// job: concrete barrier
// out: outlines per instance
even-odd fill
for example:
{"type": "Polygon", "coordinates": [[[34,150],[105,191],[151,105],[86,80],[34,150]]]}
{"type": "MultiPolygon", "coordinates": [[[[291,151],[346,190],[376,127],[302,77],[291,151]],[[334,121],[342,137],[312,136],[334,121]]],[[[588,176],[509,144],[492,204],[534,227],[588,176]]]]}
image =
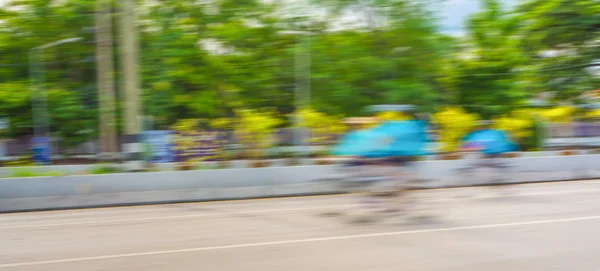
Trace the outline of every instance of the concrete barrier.
{"type": "MultiPolygon", "coordinates": [[[[39,173],[57,171],[68,175],[92,171],[96,165],[59,165],[55,166],[46,166],[24,167],[0,167],[0,178],[5,178],[10,176],[15,170],[31,170],[35,172],[41,172],[39,173]]],[[[517,157],[525,158],[542,157],[555,157],[560,155],[560,151],[541,151],[537,152],[517,152],[517,157]]],[[[176,169],[176,163],[159,163],[155,165],[162,171],[172,171],[176,169]]],[[[230,164],[232,168],[248,168],[248,162],[241,160],[239,161],[232,161],[230,164]]],[[[271,165],[277,167],[285,165],[285,160],[281,159],[271,160],[271,165]]],[[[578,150],[576,155],[567,157],[572,157],[591,154],[589,150],[578,150]]],[[[437,155],[431,155],[426,157],[425,161],[434,162],[439,161],[437,155]]],[[[315,159],[303,159],[302,164],[305,165],[315,165],[315,159]]],[[[210,167],[216,166],[216,162],[203,162],[198,164],[210,167]]]]}
{"type": "MultiPolygon", "coordinates": [[[[67,175],[76,174],[84,172],[89,172],[99,165],[55,165],[53,166],[33,166],[11,167],[0,167],[0,178],[5,178],[10,177],[13,172],[21,170],[29,170],[40,173],[51,172],[60,172],[67,175]]],[[[157,163],[156,166],[162,171],[172,171],[176,170],[176,163],[157,163]]],[[[243,168],[248,168],[249,161],[239,160],[230,162],[230,167],[234,169],[243,168]]],[[[271,160],[271,165],[276,167],[285,165],[285,160],[281,159],[271,160]]],[[[202,162],[196,164],[200,166],[213,167],[217,166],[217,162],[202,162]]],[[[304,159],[301,161],[303,165],[314,165],[314,159],[304,159]]],[[[118,167],[123,165],[114,165],[118,167]]]]}
{"type": "MultiPolygon", "coordinates": [[[[122,174],[21,178],[10,178],[0,179],[0,212],[103,206],[216,200],[341,193],[339,183],[334,181],[324,181],[339,173],[334,166],[295,166],[289,167],[246,168],[187,171],[173,171],[146,173],[126,173],[122,174]]],[[[508,158],[504,159],[512,168],[506,172],[512,183],[558,181],[600,178],[600,155],[578,155],[570,156],[508,158]]],[[[474,185],[488,182],[482,179],[467,180],[457,171],[472,161],[468,159],[444,161],[424,161],[416,163],[414,167],[420,178],[427,180],[425,186],[429,188],[474,185]]]]}
{"type": "Polygon", "coordinates": [[[103,175],[92,175],[49,177],[15,178],[0,179],[0,212],[103,206],[177,202],[233,199],[316,194],[327,194],[339,192],[335,184],[315,181],[334,172],[333,166],[299,166],[289,167],[248,168],[144,173],[130,173],[103,175]]]}

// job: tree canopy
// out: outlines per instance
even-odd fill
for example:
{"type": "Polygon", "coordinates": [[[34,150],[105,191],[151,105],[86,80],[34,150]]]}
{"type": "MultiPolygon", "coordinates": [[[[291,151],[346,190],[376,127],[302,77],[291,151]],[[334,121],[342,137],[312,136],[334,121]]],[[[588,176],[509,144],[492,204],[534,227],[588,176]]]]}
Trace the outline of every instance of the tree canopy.
{"type": "MultiPolygon", "coordinates": [[[[458,37],[445,34],[436,17],[436,3],[425,0],[336,0],[306,1],[302,9],[285,1],[216,0],[210,1],[165,0],[153,2],[140,1],[138,5],[144,114],[153,116],[157,125],[171,125],[179,119],[214,118],[229,117],[242,108],[270,108],[283,116],[295,110],[295,98],[309,99],[312,108],[332,115],[362,116],[367,105],[393,103],[414,104],[424,111],[432,111],[442,106],[460,106],[486,117],[502,114],[523,105],[537,93],[552,91],[560,101],[576,101],[584,92],[599,88],[600,82],[583,69],[600,56],[600,3],[596,0],[529,0],[513,9],[505,9],[498,0],[480,0],[483,9],[469,18],[464,35],[458,37]],[[295,96],[298,87],[304,95],[300,97],[295,96]]],[[[32,128],[28,60],[28,49],[63,38],[84,37],[84,42],[64,44],[43,51],[52,129],[75,143],[94,135],[97,116],[93,23],[94,0],[13,0],[0,10],[0,115],[10,117],[12,135],[30,134],[32,128]]],[[[115,35],[121,34],[115,26],[115,35]]]]}

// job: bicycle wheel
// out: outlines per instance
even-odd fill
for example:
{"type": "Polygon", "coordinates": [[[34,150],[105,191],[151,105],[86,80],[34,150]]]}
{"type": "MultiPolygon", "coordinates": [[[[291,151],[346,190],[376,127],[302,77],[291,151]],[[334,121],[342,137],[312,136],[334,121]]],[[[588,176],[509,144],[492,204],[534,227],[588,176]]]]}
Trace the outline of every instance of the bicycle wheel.
{"type": "Polygon", "coordinates": [[[498,192],[502,194],[513,194],[514,191],[510,188],[510,182],[512,175],[512,171],[513,167],[501,161],[497,161],[493,168],[494,170],[493,177],[494,177],[491,183],[491,187],[492,187],[498,192]]]}

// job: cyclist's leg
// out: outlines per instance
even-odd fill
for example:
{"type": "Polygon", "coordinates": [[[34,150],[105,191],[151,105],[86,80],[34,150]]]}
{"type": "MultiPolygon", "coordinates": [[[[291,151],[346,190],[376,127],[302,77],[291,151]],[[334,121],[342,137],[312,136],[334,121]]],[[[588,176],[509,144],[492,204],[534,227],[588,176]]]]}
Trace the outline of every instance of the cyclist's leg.
{"type": "Polygon", "coordinates": [[[507,188],[505,185],[509,178],[510,178],[509,173],[510,170],[505,158],[502,157],[502,154],[489,154],[485,156],[486,162],[486,171],[489,172],[487,185],[490,190],[494,193],[507,192],[507,188]]]}
{"type": "Polygon", "coordinates": [[[458,185],[463,187],[463,192],[457,197],[470,197],[472,194],[472,190],[471,186],[475,185],[479,180],[481,176],[480,171],[482,163],[482,159],[481,159],[480,155],[472,155],[473,158],[467,158],[463,166],[457,170],[459,179],[458,185]]]}
{"type": "Polygon", "coordinates": [[[364,167],[362,178],[364,179],[366,184],[361,191],[359,191],[356,198],[357,204],[355,210],[353,222],[365,223],[370,222],[374,222],[387,206],[388,199],[387,195],[390,177],[389,175],[390,167],[378,159],[371,159],[364,167]]]}
{"type": "Polygon", "coordinates": [[[500,185],[503,181],[503,172],[501,171],[501,167],[502,161],[501,154],[495,154],[489,156],[489,165],[493,172],[493,179],[491,180],[494,185],[500,185]]]}
{"type": "Polygon", "coordinates": [[[406,192],[404,196],[403,203],[408,207],[407,213],[411,218],[419,220],[425,220],[433,218],[435,215],[432,208],[432,198],[420,189],[424,188],[424,184],[418,175],[416,158],[415,156],[406,163],[404,168],[407,173],[406,187],[405,188],[406,192]]]}
{"type": "Polygon", "coordinates": [[[378,163],[375,169],[376,173],[379,178],[374,191],[377,195],[377,204],[376,211],[380,213],[385,213],[389,212],[390,208],[390,201],[393,197],[395,190],[397,180],[395,175],[397,170],[394,164],[388,159],[381,159],[378,163]]]}
{"type": "Polygon", "coordinates": [[[494,182],[494,186],[497,186],[496,190],[498,190],[503,193],[509,193],[507,185],[510,179],[510,166],[508,165],[507,158],[502,158],[500,154],[492,158],[493,160],[494,178],[495,176],[494,182]]]}
{"type": "Polygon", "coordinates": [[[346,161],[340,169],[345,177],[343,184],[344,191],[348,196],[349,202],[349,206],[338,212],[332,212],[326,214],[335,215],[341,214],[354,215],[358,212],[356,205],[361,205],[365,196],[365,192],[366,186],[364,182],[367,170],[366,168],[365,159],[358,157],[353,158],[353,159],[346,161]]]}
{"type": "MultiPolygon", "coordinates": [[[[358,171],[355,159],[349,158],[351,159],[343,161],[336,166],[336,177],[340,177],[339,188],[340,192],[345,193],[350,198],[352,198],[354,191],[354,184],[357,177],[357,173],[358,171]]],[[[348,213],[349,209],[348,211],[345,207],[341,209],[335,208],[334,209],[319,213],[320,216],[337,216],[348,213]]]]}
{"type": "Polygon", "coordinates": [[[413,203],[410,202],[411,194],[410,188],[412,176],[410,169],[410,157],[397,157],[390,162],[391,169],[390,172],[392,176],[389,196],[388,201],[387,213],[394,216],[405,216],[411,211],[413,203]]]}
{"type": "Polygon", "coordinates": [[[377,194],[381,177],[379,167],[374,160],[364,161],[361,170],[361,174],[359,174],[359,178],[361,178],[361,184],[359,189],[357,189],[354,195],[354,199],[357,204],[353,207],[354,211],[353,213],[352,222],[357,223],[367,223],[375,221],[375,214],[382,204],[382,200],[377,194]]]}

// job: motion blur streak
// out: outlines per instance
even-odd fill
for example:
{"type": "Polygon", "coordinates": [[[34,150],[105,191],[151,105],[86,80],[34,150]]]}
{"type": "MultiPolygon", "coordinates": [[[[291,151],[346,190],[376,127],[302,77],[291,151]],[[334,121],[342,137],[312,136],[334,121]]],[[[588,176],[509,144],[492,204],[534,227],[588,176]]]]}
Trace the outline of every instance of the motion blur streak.
{"type": "Polygon", "coordinates": [[[152,211],[133,213],[118,212],[120,208],[65,211],[73,215],[64,217],[60,211],[8,215],[0,217],[5,228],[0,228],[0,238],[5,243],[0,250],[0,268],[8,270],[37,270],[41,267],[60,270],[164,270],[177,265],[180,270],[192,270],[201,265],[213,270],[238,270],[242,261],[246,269],[282,270],[302,260],[302,268],[296,267],[290,270],[349,270],[370,270],[393,269],[399,265],[415,270],[479,270],[484,266],[486,270],[560,270],[567,265],[579,270],[593,270],[600,262],[597,256],[600,250],[597,240],[590,235],[600,224],[598,181],[566,183],[518,185],[510,188],[510,196],[498,195],[502,190],[491,189],[487,187],[423,191],[423,195],[429,198],[435,219],[428,221],[395,219],[362,226],[348,224],[346,215],[324,216],[325,211],[339,211],[351,215],[353,208],[346,197],[323,197],[201,204],[181,204],[140,207],[135,209],[148,208],[152,211]],[[98,215],[110,223],[76,224],[77,220],[97,219],[98,215]],[[144,219],[162,215],[191,216],[185,219],[144,219]],[[65,224],[59,227],[26,227],[32,223],[65,224]],[[469,192],[473,197],[457,200],[457,196],[469,192]]]}

